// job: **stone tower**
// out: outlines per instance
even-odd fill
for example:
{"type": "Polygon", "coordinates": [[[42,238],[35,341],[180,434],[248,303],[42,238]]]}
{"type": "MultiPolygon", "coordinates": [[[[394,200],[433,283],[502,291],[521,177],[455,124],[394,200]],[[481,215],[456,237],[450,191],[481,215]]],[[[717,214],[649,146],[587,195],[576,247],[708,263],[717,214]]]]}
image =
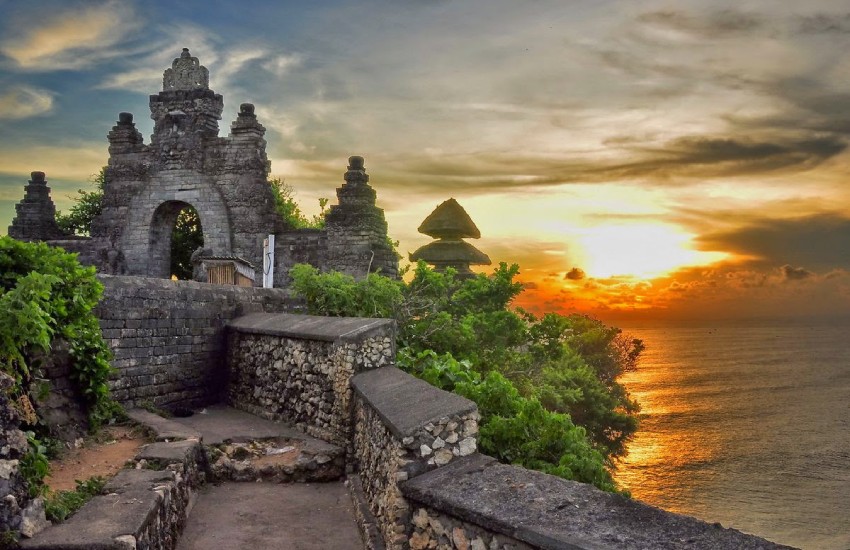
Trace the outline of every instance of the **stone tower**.
{"type": "Polygon", "coordinates": [[[480,232],[465,210],[455,199],[451,198],[438,206],[421,224],[418,231],[438,240],[421,247],[410,255],[410,261],[422,260],[433,265],[436,271],[442,272],[450,266],[457,271],[458,277],[465,278],[473,277],[474,273],[470,269],[469,265],[490,265],[491,261],[487,255],[462,239],[467,238],[480,238],[480,232]]]}
{"type": "MultiPolygon", "coordinates": [[[[219,137],[219,123],[223,108],[223,97],[210,89],[208,70],[186,48],[164,73],[162,91],[149,97],[154,129],[150,144],[146,146],[129,113],[121,113],[117,124],[108,135],[110,155],[105,175],[103,213],[93,224],[92,236],[101,248],[100,257],[121,255],[127,274],[160,277],[169,277],[171,236],[178,213],[187,206],[193,207],[199,215],[204,236],[204,250],[215,256],[238,256],[255,265],[262,265],[262,243],[266,236],[284,228],[274,210],[273,196],[267,181],[269,162],[266,155],[265,129],[257,120],[252,104],[243,104],[227,138],[219,137]]],[[[110,271],[104,262],[101,267],[110,271]]]]}
{"type": "Polygon", "coordinates": [[[376,206],[376,191],[368,184],[369,178],[365,170],[363,157],[351,156],[344,177],[345,183],[336,190],[339,204],[331,206],[326,216],[326,225],[328,248],[328,263],[330,268],[358,277],[364,276],[369,272],[378,272],[389,277],[396,277],[398,272],[398,257],[388,241],[387,234],[387,224],[382,210],[376,206]]]}
{"type": "Polygon", "coordinates": [[[26,241],[57,239],[62,238],[64,235],[57,225],[55,218],[55,206],[50,196],[50,190],[47,185],[44,172],[32,172],[30,181],[25,187],[25,197],[15,206],[16,215],[8,229],[8,235],[16,239],[26,241]]]}

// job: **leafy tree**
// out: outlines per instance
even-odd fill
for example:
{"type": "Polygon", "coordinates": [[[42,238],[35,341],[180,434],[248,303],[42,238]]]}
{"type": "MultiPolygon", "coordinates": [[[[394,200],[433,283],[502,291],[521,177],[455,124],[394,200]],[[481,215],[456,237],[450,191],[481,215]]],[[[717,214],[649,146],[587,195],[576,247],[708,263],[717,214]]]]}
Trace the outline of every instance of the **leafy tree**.
{"type": "Polygon", "coordinates": [[[643,346],[641,342],[624,337],[619,330],[582,315],[547,314],[539,318],[524,311],[511,309],[511,302],[522,290],[522,285],[514,280],[520,268],[501,263],[490,276],[480,275],[463,281],[451,269],[439,274],[420,261],[409,283],[377,284],[378,274],[361,281],[334,273],[321,274],[309,266],[295,266],[291,272],[295,292],[306,299],[311,313],[330,315],[377,315],[396,318],[398,325],[399,366],[441,388],[460,393],[476,401],[483,416],[480,441],[483,450],[502,460],[595,484],[610,491],[614,486],[607,469],[613,468],[618,457],[625,455],[626,445],[637,429],[638,406],[616,379],[635,366],[643,346]],[[369,305],[364,307],[360,300],[367,295],[369,305]]]}
{"type": "Polygon", "coordinates": [[[105,167],[89,178],[90,183],[94,184],[95,188],[90,191],[78,189],[78,195],[74,198],[75,202],[71,207],[68,214],[57,212],[56,217],[57,223],[62,231],[69,234],[88,236],[90,232],[92,220],[101,214],[105,179],[105,167]]]}
{"type": "Polygon", "coordinates": [[[204,244],[201,222],[196,210],[189,206],[181,210],[178,215],[172,232],[170,269],[172,274],[179,280],[191,280],[193,276],[193,267],[191,259],[193,253],[204,244]]]}
{"type": "Polygon", "coordinates": [[[273,177],[269,182],[274,198],[275,209],[284,221],[291,227],[297,229],[311,228],[314,229],[320,229],[324,227],[325,223],[326,208],[329,201],[327,198],[319,198],[320,213],[308,219],[303,213],[295,200],[295,194],[294,190],[290,185],[285,183],[284,179],[279,177],[273,177]]]}

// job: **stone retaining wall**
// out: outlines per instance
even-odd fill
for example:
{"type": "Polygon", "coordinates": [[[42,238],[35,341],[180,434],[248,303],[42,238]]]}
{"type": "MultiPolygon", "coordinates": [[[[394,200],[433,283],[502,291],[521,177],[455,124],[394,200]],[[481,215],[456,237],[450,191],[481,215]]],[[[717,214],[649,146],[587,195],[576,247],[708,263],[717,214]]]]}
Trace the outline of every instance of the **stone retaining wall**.
{"type": "Polygon", "coordinates": [[[146,402],[165,408],[198,406],[220,401],[225,384],[225,325],[230,320],[247,313],[295,310],[298,304],[284,290],[252,288],[138,277],[98,275],[104,286],[104,295],[95,312],[100,320],[103,336],[114,354],[112,364],[118,371],[111,383],[113,397],[127,406],[137,406],[146,402]]]}
{"type": "Polygon", "coordinates": [[[401,482],[475,452],[478,415],[476,405],[465,398],[440,390],[393,367],[387,367],[357,374],[351,382],[356,394],[354,410],[353,458],[356,463],[366,504],[373,517],[388,549],[406,548],[411,532],[411,509],[398,487],[401,482]]]}
{"type": "Polygon", "coordinates": [[[159,442],[148,445],[136,456],[136,469],[123,469],[105,485],[104,494],[96,496],[65,522],[48,527],[35,538],[21,542],[22,548],[34,550],[66,550],[84,548],[151,549],[173,550],[183,529],[196,492],[205,479],[199,465],[203,464],[201,444],[196,438],[184,441],[159,442]]]}
{"type": "Polygon", "coordinates": [[[44,511],[41,499],[32,499],[29,494],[27,484],[20,472],[20,460],[29,451],[26,435],[20,429],[20,416],[15,406],[8,396],[7,391],[14,386],[14,379],[0,371],[0,536],[12,532],[20,532],[27,536],[32,536],[39,521],[44,522],[44,511]],[[39,511],[41,518],[37,517],[39,511]]]}
{"type": "Polygon", "coordinates": [[[253,314],[231,322],[228,340],[229,400],[236,407],[269,419],[285,421],[313,436],[345,447],[350,440],[351,426],[350,406],[352,390],[349,383],[354,373],[392,363],[395,353],[394,321],[382,319],[329,318],[300,315],[253,314]]]}

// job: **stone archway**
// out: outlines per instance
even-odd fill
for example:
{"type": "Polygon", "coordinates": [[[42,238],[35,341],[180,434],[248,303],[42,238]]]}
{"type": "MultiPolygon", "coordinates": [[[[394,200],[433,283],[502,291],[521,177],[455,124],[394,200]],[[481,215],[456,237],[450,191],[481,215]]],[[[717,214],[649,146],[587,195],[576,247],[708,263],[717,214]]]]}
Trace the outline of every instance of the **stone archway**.
{"type": "MultiPolygon", "coordinates": [[[[181,211],[188,207],[195,208],[187,202],[174,200],[164,202],[157,207],[153,214],[149,227],[149,237],[148,241],[149,249],[149,275],[161,278],[171,278],[171,254],[172,238],[177,219],[181,211]]],[[[204,225],[202,220],[201,227],[204,225]]]]}
{"type": "Polygon", "coordinates": [[[192,268],[190,257],[194,251],[204,246],[203,228],[198,211],[189,203],[174,200],[162,203],[154,212],[150,226],[149,249],[152,260],[150,267],[151,275],[159,277],[176,277],[187,281],[192,278],[192,268]]]}

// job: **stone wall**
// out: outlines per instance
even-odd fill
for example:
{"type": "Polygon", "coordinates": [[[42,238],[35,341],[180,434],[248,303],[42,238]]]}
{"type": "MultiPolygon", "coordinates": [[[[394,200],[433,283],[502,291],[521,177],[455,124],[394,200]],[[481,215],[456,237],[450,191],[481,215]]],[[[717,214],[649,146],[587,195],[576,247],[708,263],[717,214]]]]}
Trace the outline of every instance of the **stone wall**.
{"type": "Polygon", "coordinates": [[[10,532],[21,532],[27,536],[34,534],[36,525],[44,520],[43,506],[40,498],[34,501],[29,494],[27,484],[20,472],[20,460],[27,453],[28,447],[26,436],[20,429],[20,416],[15,406],[6,393],[14,384],[14,379],[0,371],[0,536],[10,532]],[[40,510],[40,522],[32,521],[40,510]]]}
{"type": "Polygon", "coordinates": [[[411,508],[398,487],[401,482],[475,452],[478,427],[478,415],[476,405],[465,398],[440,390],[393,367],[387,367],[358,374],[352,381],[356,396],[354,407],[353,457],[360,477],[366,504],[388,549],[405,548],[411,533],[411,508]]]}
{"type": "Polygon", "coordinates": [[[73,443],[76,439],[85,435],[88,431],[88,423],[83,398],[71,377],[71,359],[67,342],[60,338],[55,338],[51,343],[50,353],[39,359],[35,376],[46,381],[50,391],[43,394],[37,389],[30,391],[30,395],[34,397],[39,419],[43,422],[52,436],[66,442],[73,443]]]}
{"type": "Polygon", "coordinates": [[[111,383],[113,397],[126,405],[135,406],[148,402],[164,408],[198,406],[220,401],[226,380],[225,350],[226,342],[225,326],[229,320],[253,312],[277,312],[297,309],[297,303],[283,290],[240,287],[137,277],[117,277],[101,275],[99,279],[104,285],[104,297],[94,312],[100,320],[103,336],[114,354],[113,365],[118,371],[111,383]]]}
{"type": "Polygon", "coordinates": [[[289,271],[295,264],[302,263],[309,264],[321,270],[327,269],[329,265],[327,237],[327,231],[315,229],[302,229],[281,233],[275,236],[275,253],[274,286],[279,287],[287,287],[290,281],[289,271]]]}
{"type": "Polygon", "coordinates": [[[284,420],[312,435],[345,447],[350,439],[351,426],[350,407],[352,391],[349,383],[355,373],[389,364],[394,360],[394,321],[383,319],[335,318],[281,314],[255,314],[237,319],[229,325],[230,335],[228,341],[229,401],[236,407],[273,420],[284,420]]]}
{"type": "Polygon", "coordinates": [[[711,549],[728,548],[762,550],[789,548],[738,531],[666,511],[620,495],[600,491],[591,485],[567,480],[519,467],[501,464],[492,458],[476,453],[401,484],[401,492],[411,505],[413,530],[409,542],[411,549],[438,548],[506,550],[511,549],[613,548],[631,550],[651,548],[660,550],[711,549]]]}

